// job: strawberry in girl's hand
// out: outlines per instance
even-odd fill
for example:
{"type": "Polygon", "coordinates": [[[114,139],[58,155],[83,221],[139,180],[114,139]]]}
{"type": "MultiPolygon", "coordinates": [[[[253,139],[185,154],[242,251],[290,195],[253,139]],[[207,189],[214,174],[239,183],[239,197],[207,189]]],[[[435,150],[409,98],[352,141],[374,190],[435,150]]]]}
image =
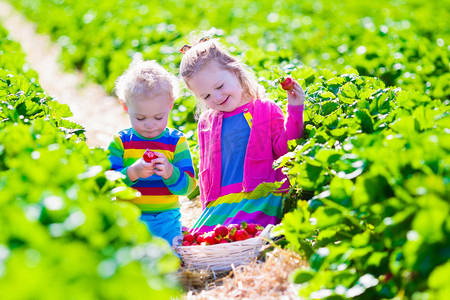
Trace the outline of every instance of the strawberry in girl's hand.
{"type": "Polygon", "coordinates": [[[293,78],[289,77],[283,78],[285,77],[281,77],[279,81],[283,89],[287,91],[292,91],[294,87],[295,80],[293,78]]]}
{"type": "Polygon", "coordinates": [[[150,163],[153,159],[157,158],[157,156],[154,152],[149,149],[147,149],[143,155],[143,159],[148,163],[150,163]]]}

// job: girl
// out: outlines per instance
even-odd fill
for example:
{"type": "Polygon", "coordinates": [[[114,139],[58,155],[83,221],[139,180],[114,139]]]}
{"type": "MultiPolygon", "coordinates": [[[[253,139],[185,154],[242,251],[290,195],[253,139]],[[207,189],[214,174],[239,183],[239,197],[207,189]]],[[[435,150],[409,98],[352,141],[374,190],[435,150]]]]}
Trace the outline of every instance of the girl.
{"type": "Polygon", "coordinates": [[[264,91],[246,65],[228,53],[216,39],[203,39],[193,46],[185,46],[180,50],[183,54],[180,66],[180,73],[187,86],[205,108],[201,114],[198,127],[199,159],[199,176],[200,198],[204,210],[191,231],[200,233],[212,230],[218,224],[239,224],[243,221],[250,223],[258,223],[264,226],[271,224],[278,224],[281,220],[283,197],[289,188],[289,182],[280,169],[275,170],[271,167],[275,160],[288,152],[287,140],[301,138],[303,131],[303,114],[305,95],[300,85],[296,82],[293,90],[287,94],[288,101],[286,118],[280,108],[274,102],[264,98],[264,91]],[[280,190],[262,197],[251,193],[261,183],[279,181],[285,180],[280,190]]]}

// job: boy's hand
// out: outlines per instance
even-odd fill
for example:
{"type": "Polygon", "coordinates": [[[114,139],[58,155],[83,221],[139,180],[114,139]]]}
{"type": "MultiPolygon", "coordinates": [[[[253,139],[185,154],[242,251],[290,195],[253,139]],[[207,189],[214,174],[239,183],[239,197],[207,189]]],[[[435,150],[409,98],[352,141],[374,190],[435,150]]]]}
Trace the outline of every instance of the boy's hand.
{"type": "Polygon", "coordinates": [[[288,104],[293,105],[300,105],[304,104],[305,98],[305,94],[301,86],[295,81],[294,80],[293,89],[289,91],[287,91],[288,104]]]}
{"type": "Polygon", "coordinates": [[[154,174],[155,172],[155,163],[153,160],[149,163],[146,162],[143,158],[139,158],[136,162],[131,165],[127,170],[127,174],[129,178],[131,181],[135,181],[140,178],[146,178],[154,174]]]}
{"type": "Polygon", "coordinates": [[[151,163],[155,164],[155,168],[154,173],[161,176],[163,178],[167,180],[168,179],[172,176],[174,168],[173,166],[163,154],[157,152],[153,152],[157,155],[157,158],[153,159],[151,163]]]}

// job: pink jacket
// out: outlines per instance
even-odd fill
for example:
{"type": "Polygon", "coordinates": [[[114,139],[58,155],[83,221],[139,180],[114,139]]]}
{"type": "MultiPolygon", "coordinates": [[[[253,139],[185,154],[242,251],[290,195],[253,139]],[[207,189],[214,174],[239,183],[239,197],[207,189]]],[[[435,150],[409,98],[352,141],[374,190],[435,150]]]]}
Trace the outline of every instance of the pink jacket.
{"type": "MultiPolygon", "coordinates": [[[[272,167],[274,160],[288,152],[287,141],[300,138],[303,133],[303,115],[304,105],[288,105],[286,119],[281,109],[274,101],[254,99],[248,108],[253,120],[244,162],[243,185],[243,192],[253,191],[260,183],[280,181],[287,177],[279,169],[275,170],[272,167]]],[[[208,203],[218,198],[220,194],[221,182],[221,136],[223,112],[210,110],[201,115],[198,128],[198,138],[200,154],[199,173],[200,200],[204,208],[208,203]]],[[[290,187],[287,179],[282,188],[290,187]]]]}

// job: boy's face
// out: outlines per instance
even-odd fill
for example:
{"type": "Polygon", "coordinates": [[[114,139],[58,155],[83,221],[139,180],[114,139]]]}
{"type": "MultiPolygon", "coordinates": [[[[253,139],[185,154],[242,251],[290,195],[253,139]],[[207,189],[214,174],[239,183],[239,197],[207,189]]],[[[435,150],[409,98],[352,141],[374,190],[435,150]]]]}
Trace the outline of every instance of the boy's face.
{"type": "Polygon", "coordinates": [[[173,101],[166,93],[157,95],[153,95],[149,97],[142,96],[132,99],[128,105],[127,104],[129,118],[133,129],[146,138],[154,138],[161,134],[163,130],[167,127],[168,120],[170,112],[173,106],[173,101]]]}

